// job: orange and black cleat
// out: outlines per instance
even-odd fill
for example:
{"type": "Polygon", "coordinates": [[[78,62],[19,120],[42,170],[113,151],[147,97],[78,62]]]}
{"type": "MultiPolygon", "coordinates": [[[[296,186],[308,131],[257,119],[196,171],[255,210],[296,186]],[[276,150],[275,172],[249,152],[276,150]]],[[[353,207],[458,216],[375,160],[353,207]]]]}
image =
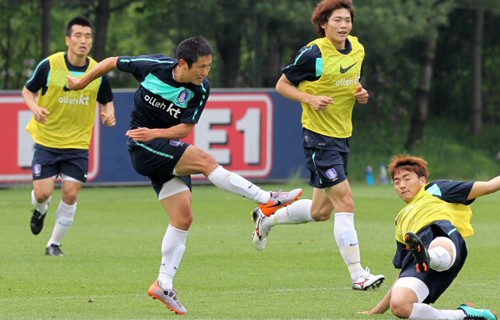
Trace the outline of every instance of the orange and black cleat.
{"type": "Polygon", "coordinates": [[[287,206],[291,204],[295,201],[302,195],[303,191],[302,189],[295,189],[289,192],[284,192],[280,190],[271,192],[271,196],[269,201],[265,204],[259,204],[259,207],[264,215],[270,216],[276,212],[280,208],[287,206]]]}
{"type": "Polygon", "coordinates": [[[411,252],[416,262],[416,269],[418,273],[424,273],[429,271],[429,264],[430,260],[428,252],[426,248],[421,240],[417,235],[412,232],[407,232],[405,236],[405,241],[407,250],[411,252]]]}

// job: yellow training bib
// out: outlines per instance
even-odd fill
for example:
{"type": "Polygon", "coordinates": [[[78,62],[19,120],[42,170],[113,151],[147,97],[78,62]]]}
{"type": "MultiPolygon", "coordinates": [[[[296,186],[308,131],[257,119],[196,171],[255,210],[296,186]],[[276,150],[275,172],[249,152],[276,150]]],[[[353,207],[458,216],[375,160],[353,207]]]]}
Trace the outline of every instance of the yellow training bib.
{"type": "Polygon", "coordinates": [[[409,231],[416,233],[424,227],[438,220],[448,220],[452,222],[464,238],[474,234],[473,226],[470,223],[472,216],[472,211],[470,206],[462,204],[446,202],[434,196],[426,190],[424,186],[410,203],[409,203],[401,210],[396,219],[396,240],[401,243],[405,244],[404,236],[409,231]]]}
{"type": "Polygon", "coordinates": [[[298,89],[303,92],[318,96],[325,95],[333,98],[335,102],[326,109],[321,111],[314,110],[310,105],[303,103],[302,126],[317,133],[327,136],[338,138],[349,138],[352,134],[352,111],[354,106],[355,100],[354,94],[358,88],[362,65],[365,54],[364,48],[358,41],[356,37],[348,36],[348,39],[352,46],[352,51],[348,54],[341,54],[326,37],[314,40],[308,46],[316,44],[320,50],[323,58],[316,61],[316,71],[317,75],[321,74],[320,78],[315,81],[304,81],[299,84],[298,89]]]}
{"type": "Polygon", "coordinates": [[[66,76],[70,74],[79,78],[88,73],[98,63],[89,57],[90,63],[85,73],[70,72],[66,64],[63,51],[47,57],[50,63],[50,72],[47,81],[47,85],[48,89],[44,95],[40,92],[38,98],[38,105],[47,109],[50,113],[47,117],[47,121],[45,125],[37,121],[33,117],[30,121],[26,129],[37,143],[48,147],[65,149],[69,148],[82,149],[89,149],[95,118],[97,106],[97,96],[101,81],[101,78],[95,80],[84,89],[79,91],[67,91],[64,88],[67,82],[66,76]]]}

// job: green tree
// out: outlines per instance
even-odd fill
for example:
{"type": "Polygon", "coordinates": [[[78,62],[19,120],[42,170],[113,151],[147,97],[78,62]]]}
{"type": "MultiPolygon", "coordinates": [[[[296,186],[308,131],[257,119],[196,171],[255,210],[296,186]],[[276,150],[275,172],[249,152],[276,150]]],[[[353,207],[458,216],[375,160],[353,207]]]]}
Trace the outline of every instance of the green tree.
{"type": "Polygon", "coordinates": [[[494,1],[484,8],[483,18],[477,19],[476,5],[482,2],[471,2],[461,1],[450,15],[450,24],[448,28],[442,30],[436,62],[436,84],[434,91],[440,93],[433,96],[431,103],[440,107],[434,109],[433,114],[441,116],[447,116],[463,122],[467,131],[479,133],[479,127],[485,122],[492,122],[497,121],[500,102],[499,95],[496,89],[500,73],[499,65],[500,39],[499,3],[494,1]]]}
{"type": "Polygon", "coordinates": [[[41,23],[40,14],[41,10],[39,1],[29,0],[10,1],[6,0],[0,0],[0,7],[0,47],[0,87],[5,90],[10,89],[20,89],[22,86],[22,81],[27,75],[27,67],[34,65],[34,61],[40,59],[41,51],[40,40],[40,27],[41,23]]]}
{"type": "Polygon", "coordinates": [[[216,86],[226,87],[247,86],[274,86],[280,74],[280,70],[284,62],[288,63],[299,48],[314,38],[313,28],[309,23],[310,16],[316,0],[276,0],[272,1],[256,0],[242,0],[238,1],[226,0],[213,0],[200,3],[194,0],[163,0],[159,1],[147,0],[142,13],[143,20],[148,21],[148,25],[144,26],[144,32],[148,34],[152,27],[155,33],[173,39],[177,43],[184,38],[198,34],[202,34],[211,41],[216,52],[211,80],[216,86]]]}
{"type": "Polygon", "coordinates": [[[500,5],[499,1],[489,0],[465,1],[463,0],[458,2],[460,7],[474,12],[474,29],[472,45],[472,103],[471,130],[473,135],[477,136],[481,133],[483,125],[483,60],[484,38],[484,31],[485,15],[486,11],[500,11],[500,5]]]}
{"type": "Polygon", "coordinates": [[[397,117],[397,110],[402,111],[407,115],[412,113],[407,139],[406,148],[411,150],[417,142],[423,138],[429,106],[429,96],[432,86],[432,76],[439,28],[446,25],[449,14],[453,8],[454,0],[423,0],[419,1],[391,0],[381,0],[376,2],[368,0],[359,0],[355,2],[359,13],[355,20],[356,27],[367,50],[366,68],[369,75],[366,80],[368,87],[372,86],[375,105],[375,112],[392,115],[395,122],[397,117]]]}

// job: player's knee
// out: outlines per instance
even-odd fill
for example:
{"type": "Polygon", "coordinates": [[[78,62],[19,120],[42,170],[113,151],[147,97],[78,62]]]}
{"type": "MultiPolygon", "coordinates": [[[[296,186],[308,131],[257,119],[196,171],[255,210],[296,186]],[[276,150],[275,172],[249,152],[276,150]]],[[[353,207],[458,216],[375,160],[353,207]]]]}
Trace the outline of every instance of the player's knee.
{"type": "Polygon", "coordinates": [[[392,313],[396,316],[400,318],[409,318],[413,310],[413,303],[410,302],[397,296],[392,296],[390,302],[390,309],[392,313]]]}
{"type": "Polygon", "coordinates": [[[340,189],[330,189],[327,191],[329,195],[328,195],[331,200],[336,212],[354,212],[354,200],[352,194],[350,190],[340,189]]]}
{"type": "Polygon", "coordinates": [[[219,165],[215,158],[210,154],[206,152],[202,151],[201,151],[199,155],[199,159],[202,166],[202,173],[206,176],[219,166],[219,165]]]}
{"type": "Polygon", "coordinates": [[[456,247],[452,240],[446,237],[436,237],[431,243],[429,247],[430,263],[430,267],[434,270],[438,272],[442,272],[450,269],[453,265],[456,259],[456,247]]]}
{"type": "Polygon", "coordinates": [[[448,251],[450,255],[454,256],[454,252],[456,251],[456,247],[453,241],[449,238],[441,236],[442,237],[437,237],[431,242],[429,246],[429,250],[436,248],[441,247],[447,251],[448,251]]]}
{"type": "Polygon", "coordinates": [[[50,199],[52,195],[53,191],[53,189],[52,188],[48,188],[38,187],[35,185],[33,189],[33,191],[32,195],[34,195],[35,200],[39,203],[43,203],[50,199]]]}
{"type": "Polygon", "coordinates": [[[171,224],[172,224],[176,227],[182,230],[188,230],[190,227],[193,221],[194,217],[193,213],[190,211],[177,216],[176,217],[171,219],[171,224]]]}
{"type": "Polygon", "coordinates": [[[40,192],[35,192],[35,198],[38,203],[42,203],[46,202],[50,197],[52,195],[47,192],[43,192],[39,191],[40,192]]]}
{"type": "Polygon", "coordinates": [[[330,219],[332,214],[332,212],[327,210],[324,209],[326,208],[317,208],[319,209],[311,210],[311,214],[312,218],[316,221],[326,221],[330,219]]]}
{"type": "Polygon", "coordinates": [[[192,212],[190,212],[185,218],[185,224],[190,226],[192,223],[194,219],[194,216],[192,212]]]}
{"type": "Polygon", "coordinates": [[[71,191],[63,194],[62,198],[63,202],[67,204],[68,205],[74,205],[77,201],[78,195],[78,191],[71,191]]]}
{"type": "Polygon", "coordinates": [[[345,209],[339,210],[336,211],[340,212],[354,212],[354,202],[353,197],[351,193],[347,193],[341,198],[340,205],[341,207],[345,209]]]}

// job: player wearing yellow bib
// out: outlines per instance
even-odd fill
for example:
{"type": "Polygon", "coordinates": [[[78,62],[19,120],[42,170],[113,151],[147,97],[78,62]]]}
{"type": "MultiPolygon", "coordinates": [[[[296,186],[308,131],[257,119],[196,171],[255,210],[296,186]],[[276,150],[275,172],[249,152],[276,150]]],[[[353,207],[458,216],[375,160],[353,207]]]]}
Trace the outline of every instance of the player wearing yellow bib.
{"type": "Polygon", "coordinates": [[[69,51],[56,53],[43,60],[37,67],[33,75],[27,82],[22,92],[26,104],[34,114],[26,129],[35,141],[35,149],[32,163],[33,173],[33,181],[32,202],[35,207],[30,224],[32,232],[36,235],[40,233],[54,190],[56,176],[62,176],[62,197],[56,213],[56,222],[52,235],[47,245],[46,254],[53,256],[62,256],[61,241],[73,223],[78,195],[82,183],[86,182],[89,164],[89,150],[98,102],[102,105],[102,122],[108,126],[115,126],[115,119],[113,97],[109,80],[105,77],[95,80],[84,90],[77,92],[66,89],[67,75],[80,77],[88,73],[98,63],[87,56],[92,47],[92,27],[88,19],[80,16],[73,19],[68,23],[66,30],[66,43],[69,51]],[[39,92],[37,101],[35,97],[35,92],[39,92]]]}
{"type": "Polygon", "coordinates": [[[299,51],[294,61],[283,70],[283,74],[276,86],[277,91],[286,98],[300,102],[302,106],[303,146],[308,168],[311,174],[310,185],[314,188],[312,200],[300,200],[285,208],[279,210],[270,217],[256,208],[253,212],[255,227],[253,242],[258,250],[264,250],[270,229],[279,224],[295,224],[329,220],[335,208],[334,234],[338,247],[351,276],[352,288],[358,290],[365,290],[378,287],[384,280],[384,275],[372,275],[368,268],[364,269],[360,263],[360,252],[357,234],[354,225],[354,203],[347,175],[348,158],[350,150],[350,139],[352,132],[352,111],[356,101],[362,104],[367,104],[369,95],[360,82],[362,65],[365,54],[364,48],[357,38],[349,35],[353,25],[354,13],[351,0],[324,0],[318,3],[312,15],[312,22],[320,38],[309,43],[299,51]]]}
{"type": "Polygon", "coordinates": [[[472,215],[470,204],[477,198],[500,190],[500,176],[486,182],[458,182],[447,180],[427,181],[429,174],[426,161],[422,158],[409,156],[396,156],[389,167],[397,193],[407,204],[396,217],[396,233],[397,249],[393,262],[400,274],[389,291],[379,304],[366,314],[382,314],[390,308],[394,315],[401,318],[420,319],[497,319],[494,313],[486,309],[475,309],[469,304],[461,304],[457,310],[438,310],[431,306],[444,292],[456,277],[466,261],[467,249],[464,238],[475,234],[470,223],[472,215]]]}

